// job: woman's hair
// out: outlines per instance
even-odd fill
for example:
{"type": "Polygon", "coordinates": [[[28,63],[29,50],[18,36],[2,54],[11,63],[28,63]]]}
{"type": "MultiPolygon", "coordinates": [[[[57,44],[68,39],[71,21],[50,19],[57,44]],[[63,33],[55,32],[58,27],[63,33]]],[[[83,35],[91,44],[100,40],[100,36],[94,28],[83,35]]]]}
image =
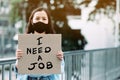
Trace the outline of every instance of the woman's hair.
{"type": "Polygon", "coordinates": [[[29,18],[29,20],[26,28],[26,32],[27,34],[34,33],[32,22],[33,17],[36,12],[41,11],[45,11],[48,17],[48,32],[46,32],[46,34],[50,34],[48,33],[53,34],[55,33],[54,27],[53,27],[51,19],[50,14],[47,9],[46,9],[39,7],[35,9],[34,9],[31,14],[29,18]]]}

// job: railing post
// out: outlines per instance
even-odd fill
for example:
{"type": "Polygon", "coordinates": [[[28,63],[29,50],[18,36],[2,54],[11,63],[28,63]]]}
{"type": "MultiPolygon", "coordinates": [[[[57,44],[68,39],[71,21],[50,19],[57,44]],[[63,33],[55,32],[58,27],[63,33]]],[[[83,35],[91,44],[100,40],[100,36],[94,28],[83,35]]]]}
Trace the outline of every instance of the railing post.
{"type": "Polygon", "coordinates": [[[9,64],[10,67],[9,72],[9,80],[13,80],[11,79],[12,73],[11,75],[12,71],[12,64],[9,64]]]}
{"type": "Polygon", "coordinates": [[[107,80],[107,62],[108,64],[107,58],[108,50],[105,50],[104,63],[104,69],[105,67],[104,72],[105,76],[105,80],[107,80]]]}
{"type": "Polygon", "coordinates": [[[92,80],[92,69],[93,61],[92,63],[93,53],[91,51],[89,54],[89,80],[92,80]]]}
{"type": "Polygon", "coordinates": [[[4,67],[4,63],[2,66],[2,80],[4,80],[4,72],[5,68],[4,67]]]}

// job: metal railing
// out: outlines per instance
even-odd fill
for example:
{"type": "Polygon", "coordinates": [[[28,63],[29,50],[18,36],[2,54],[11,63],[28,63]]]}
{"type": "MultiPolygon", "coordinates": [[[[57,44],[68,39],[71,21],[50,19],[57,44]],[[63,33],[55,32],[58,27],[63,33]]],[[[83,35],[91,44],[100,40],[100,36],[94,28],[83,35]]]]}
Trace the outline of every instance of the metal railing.
{"type": "Polygon", "coordinates": [[[79,51],[73,51],[65,52],[65,80],[114,80],[118,77],[120,76],[120,48],[110,48],[108,49],[101,49],[95,50],[79,51]]]}
{"type": "MultiPolygon", "coordinates": [[[[63,80],[113,80],[118,77],[120,76],[120,48],[108,48],[110,49],[106,49],[90,50],[85,51],[83,50],[73,51],[69,51],[64,53],[65,65],[65,70],[64,77],[65,79],[63,80]]],[[[11,73],[12,71],[13,65],[11,64],[14,64],[16,59],[14,58],[10,58],[12,59],[4,59],[0,60],[0,68],[2,69],[1,73],[2,75],[2,79],[0,79],[1,80],[5,80],[5,70],[6,66],[4,65],[9,65],[6,67],[9,67],[9,76],[6,76],[10,78],[7,80],[13,80],[12,77],[11,73]]]]}
{"type": "Polygon", "coordinates": [[[0,59],[0,65],[1,73],[0,74],[1,74],[0,78],[2,78],[0,80],[6,80],[5,77],[5,76],[9,79],[7,80],[12,80],[12,74],[13,68],[13,64],[15,64],[16,59],[14,58],[6,58],[8,59],[4,58],[6,59],[0,59]],[[7,70],[9,75],[7,77],[5,74],[7,70]]]}

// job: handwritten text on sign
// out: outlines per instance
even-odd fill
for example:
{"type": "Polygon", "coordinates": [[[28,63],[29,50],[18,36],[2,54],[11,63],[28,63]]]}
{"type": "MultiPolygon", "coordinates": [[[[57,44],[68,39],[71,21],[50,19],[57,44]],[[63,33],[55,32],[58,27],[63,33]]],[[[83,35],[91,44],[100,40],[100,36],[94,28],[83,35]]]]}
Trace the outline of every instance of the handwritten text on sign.
{"type": "Polygon", "coordinates": [[[56,55],[61,49],[61,35],[59,34],[46,34],[42,35],[42,34],[37,35],[33,34],[21,34],[20,36],[19,34],[18,45],[19,49],[21,49],[24,53],[22,58],[18,60],[18,72],[22,74],[47,74],[60,73],[61,69],[60,71],[60,63],[61,63],[59,59],[56,56],[56,55]]]}

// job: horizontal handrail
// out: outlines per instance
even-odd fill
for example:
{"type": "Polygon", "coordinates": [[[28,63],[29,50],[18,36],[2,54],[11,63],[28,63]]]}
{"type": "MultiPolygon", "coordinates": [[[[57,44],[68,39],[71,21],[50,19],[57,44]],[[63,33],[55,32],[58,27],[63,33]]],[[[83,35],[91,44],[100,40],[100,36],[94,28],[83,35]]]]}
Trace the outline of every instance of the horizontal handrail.
{"type": "Polygon", "coordinates": [[[0,65],[2,65],[5,64],[3,65],[8,64],[15,63],[16,59],[15,57],[11,58],[6,58],[0,59],[0,65]]]}

